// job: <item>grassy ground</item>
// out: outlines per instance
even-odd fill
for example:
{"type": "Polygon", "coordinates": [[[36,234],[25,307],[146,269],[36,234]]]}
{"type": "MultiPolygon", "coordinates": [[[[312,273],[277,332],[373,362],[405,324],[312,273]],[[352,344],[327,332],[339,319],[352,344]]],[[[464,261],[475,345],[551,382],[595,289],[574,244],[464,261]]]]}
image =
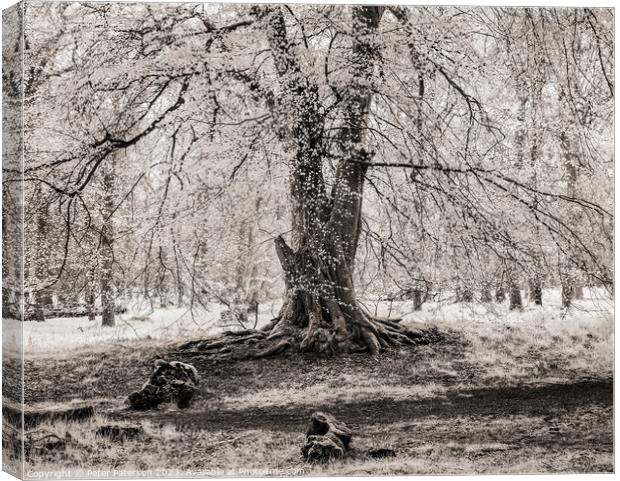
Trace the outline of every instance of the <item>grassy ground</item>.
{"type": "Polygon", "coordinates": [[[329,358],[293,354],[259,360],[224,363],[196,353],[176,354],[175,343],[137,341],[128,345],[82,348],[69,354],[40,354],[26,359],[26,402],[31,409],[88,402],[97,405],[97,416],[84,423],[57,422],[37,427],[35,435],[71,433],[71,440],[64,451],[35,452],[27,467],[34,471],[69,469],[74,477],[100,475],[117,476],[216,476],[360,474],[490,473],[606,472],[613,471],[612,371],[613,367],[613,322],[611,314],[587,315],[578,311],[568,317],[548,310],[529,308],[519,317],[492,320],[475,317],[457,322],[439,319],[434,323],[449,336],[443,343],[371,356],[361,354],[329,358]],[[191,409],[182,411],[170,406],[143,413],[128,412],[123,403],[125,395],[140,386],[150,372],[153,360],[161,357],[194,363],[205,382],[191,409]],[[351,426],[354,432],[351,456],[325,466],[305,466],[299,454],[307,421],[315,410],[328,411],[351,426]],[[115,443],[95,437],[96,426],[107,423],[142,424],[146,432],[142,439],[115,443]],[[379,460],[366,456],[371,447],[392,447],[398,456],[379,460]]]}

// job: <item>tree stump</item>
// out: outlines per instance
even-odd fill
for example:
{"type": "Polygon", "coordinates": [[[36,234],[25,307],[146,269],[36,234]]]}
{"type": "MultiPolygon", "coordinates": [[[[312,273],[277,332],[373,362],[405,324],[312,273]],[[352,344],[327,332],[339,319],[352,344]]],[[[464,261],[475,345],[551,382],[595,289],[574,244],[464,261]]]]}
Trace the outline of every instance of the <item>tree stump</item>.
{"type": "Polygon", "coordinates": [[[348,449],[352,435],[350,429],[343,423],[337,420],[332,416],[326,413],[316,412],[312,416],[306,435],[306,441],[302,449],[302,454],[307,462],[314,463],[325,463],[343,457],[348,449]]]}
{"type": "Polygon", "coordinates": [[[163,403],[172,402],[176,403],[179,408],[184,409],[190,406],[200,380],[197,371],[192,365],[176,361],[168,362],[159,358],[155,363],[155,368],[149,379],[143,386],[141,390],[131,393],[128,397],[129,406],[133,409],[140,410],[153,409],[163,403]]]}

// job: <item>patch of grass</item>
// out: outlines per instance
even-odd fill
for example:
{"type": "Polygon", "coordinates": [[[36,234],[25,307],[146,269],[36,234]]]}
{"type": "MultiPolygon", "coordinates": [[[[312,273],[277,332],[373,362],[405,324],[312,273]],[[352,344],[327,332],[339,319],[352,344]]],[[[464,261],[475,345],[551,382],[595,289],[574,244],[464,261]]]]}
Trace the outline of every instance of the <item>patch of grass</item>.
{"type": "Polygon", "coordinates": [[[275,388],[268,388],[258,391],[250,391],[237,396],[227,396],[220,398],[219,402],[223,405],[233,406],[237,409],[243,409],[255,407],[298,405],[315,405],[334,404],[340,402],[353,402],[370,398],[377,399],[383,399],[387,398],[395,400],[414,399],[425,399],[439,396],[447,391],[447,387],[434,383],[428,383],[416,385],[404,385],[398,382],[394,383],[381,379],[366,379],[357,375],[344,374],[329,382],[321,382],[308,386],[299,383],[275,388]]]}
{"type": "Polygon", "coordinates": [[[613,372],[613,318],[610,312],[586,313],[574,311],[563,317],[556,308],[529,308],[519,314],[488,313],[477,305],[473,315],[436,321],[439,329],[449,333],[447,342],[388,352],[378,356],[354,355],[330,358],[289,355],[266,359],[231,362],[210,360],[200,353],[188,354],[186,361],[196,365],[204,381],[194,406],[185,412],[166,407],[156,411],[132,415],[146,430],[145,438],[116,443],[94,436],[98,425],[124,423],[128,413],[122,411],[124,397],[144,382],[156,357],[178,356],[173,345],[158,340],[134,342],[129,346],[82,348],[79,354],[29,357],[26,362],[26,396],[31,409],[86,402],[99,406],[99,415],[84,423],[53,422],[37,428],[63,437],[69,431],[72,441],[64,451],[34,454],[29,466],[41,472],[68,469],[77,477],[92,477],[87,471],[110,471],[108,477],[132,477],[352,475],[586,472],[607,472],[613,470],[611,394],[607,388],[613,372]],[[304,465],[300,451],[307,414],[319,409],[338,410],[354,430],[351,457],[323,466],[304,465]],[[371,459],[366,454],[370,448],[394,448],[397,458],[371,459]],[[590,378],[594,381],[581,385],[577,381],[590,378]]]}
{"type": "Polygon", "coordinates": [[[562,379],[573,380],[580,377],[594,377],[611,378],[613,371],[613,315],[607,311],[599,316],[574,317],[569,320],[557,317],[541,318],[534,316],[527,322],[473,322],[459,326],[459,331],[468,344],[465,359],[472,364],[478,366],[482,376],[488,380],[511,382],[518,382],[549,379],[562,379]]]}
{"type": "Polygon", "coordinates": [[[347,475],[505,473],[585,472],[610,472],[613,468],[611,408],[604,408],[580,408],[573,412],[558,413],[553,419],[532,415],[501,416],[485,415],[449,417],[432,416],[383,425],[371,425],[354,432],[350,457],[324,465],[307,465],[302,461],[300,450],[305,438],[302,432],[245,429],[232,432],[203,430],[144,422],[145,438],[119,443],[96,437],[94,433],[99,425],[118,422],[100,415],[84,423],[56,422],[39,426],[39,434],[51,432],[63,437],[67,431],[71,434],[72,444],[63,451],[34,456],[28,466],[31,471],[50,471],[69,470],[73,478],[94,471],[126,472],[132,477],[161,475],[174,476],[347,475]],[[371,459],[366,454],[370,448],[392,448],[398,453],[395,458],[371,459]]]}

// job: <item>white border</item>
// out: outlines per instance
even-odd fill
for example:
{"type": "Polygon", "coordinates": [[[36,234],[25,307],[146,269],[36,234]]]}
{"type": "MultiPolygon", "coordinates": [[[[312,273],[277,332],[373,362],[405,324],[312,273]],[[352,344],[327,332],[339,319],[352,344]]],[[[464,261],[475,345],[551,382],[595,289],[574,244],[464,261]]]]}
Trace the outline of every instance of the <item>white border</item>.
{"type": "MultiPolygon", "coordinates": [[[[337,1],[329,0],[318,1],[282,0],[260,1],[250,2],[242,0],[228,0],[224,2],[202,2],[206,3],[229,3],[246,4],[250,3],[293,4],[356,4],[385,5],[395,4],[404,5],[452,5],[475,6],[506,6],[523,7],[530,6],[610,8],[614,9],[616,2],[609,0],[594,0],[534,1],[526,1],[510,0],[506,1],[490,0],[461,0],[453,2],[433,0],[419,1],[404,0],[399,2],[380,0],[337,1]]],[[[562,474],[546,475],[484,475],[485,479],[505,481],[528,481],[538,479],[542,476],[553,476],[553,480],[564,481],[572,481],[584,479],[602,479],[608,480],[615,474],[578,474],[570,475],[562,474]]],[[[366,481],[369,477],[337,477],[311,477],[319,481],[366,481]]],[[[615,442],[615,435],[618,431],[618,419],[616,415],[614,405],[614,467],[618,466],[619,457],[615,442]]],[[[416,476],[375,476],[376,479],[413,480],[416,476]]],[[[618,80],[618,48],[614,53],[614,81],[618,80]]],[[[15,0],[0,0],[0,7],[3,9],[17,3],[15,0]]],[[[480,475],[459,475],[459,479],[465,481],[475,481],[480,475]]],[[[427,475],[424,479],[444,479],[448,480],[455,475],[441,476],[427,475]]],[[[148,0],[157,3],[202,3],[193,1],[175,2],[163,0],[148,0]]],[[[614,121],[615,125],[615,139],[618,134],[618,109],[615,109],[614,121]]],[[[614,194],[619,191],[620,185],[619,176],[614,177],[614,194]]],[[[619,371],[620,359],[614,356],[615,364],[614,374],[619,371]]],[[[618,22],[614,24],[614,39],[618,39],[618,22]]],[[[16,479],[2,471],[0,479],[16,479]]],[[[620,243],[615,236],[614,249],[615,254],[620,243]]],[[[617,397],[617,385],[614,381],[614,404],[617,397]]],[[[299,477],[293,478],[272,478],[293,481],[299,481],[299,477]]],[[[116,0],[123,3],[138,3],[134,0],[116,0]]],[[[617,264],[615,263],[614,279],[618,278],[617,264]]],[[[229,480],[246,479],[260,479],[258,478],[224,478],[229,480]]],[[[614,196],[614,206],[616,211],[618,199],[614,196]]],[[[189,478],[164,478],[172,480],[187,479],[189,478]]],[[[139,478],[143,481],[148,481],[152,478],[139,478]]],[[[614,156],[618,153],[615,144],[614,149],[614,156]]]]}

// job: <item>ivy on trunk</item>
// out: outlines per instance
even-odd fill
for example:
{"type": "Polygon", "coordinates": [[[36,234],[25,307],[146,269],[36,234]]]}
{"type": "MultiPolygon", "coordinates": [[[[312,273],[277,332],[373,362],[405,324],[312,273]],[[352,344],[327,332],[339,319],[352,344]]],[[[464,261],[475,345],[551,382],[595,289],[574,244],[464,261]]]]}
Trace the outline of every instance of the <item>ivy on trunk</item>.
{"type": "Polygon", "coordinates": [[[365,176],[372,154],[365,147],[365,133],[372,97],[373,83],[380,56],[377,44],[377,30],[385,7],[364,7],[354,7],[352,14],[352,38],[350,62],[350,84],[342,94],[342,123],[337,141],[339,157],[334,183],[329,195],[323,176],[324,146],[322,107],[318,97],[318,89],[309,76],[303,74],[288,38],[282,13],[279,7],[269,7],[262,12],[267,25],[270,45],[283,92],[282,111],[286,111],[295,152],[291,168],[292,247],[281,237],[276,238],[276,249],[285,277],[286,290],[284,303],[279,316],[269,327],[269,338],[299,339],[298,347],[303,350],[331,353],[361,349],[377,352],[391,344],[413,343],[417,335],[391,321],[374,319],[358,304],[353,281],[354,262],[361,228],[362,202],[365,176]]]}

